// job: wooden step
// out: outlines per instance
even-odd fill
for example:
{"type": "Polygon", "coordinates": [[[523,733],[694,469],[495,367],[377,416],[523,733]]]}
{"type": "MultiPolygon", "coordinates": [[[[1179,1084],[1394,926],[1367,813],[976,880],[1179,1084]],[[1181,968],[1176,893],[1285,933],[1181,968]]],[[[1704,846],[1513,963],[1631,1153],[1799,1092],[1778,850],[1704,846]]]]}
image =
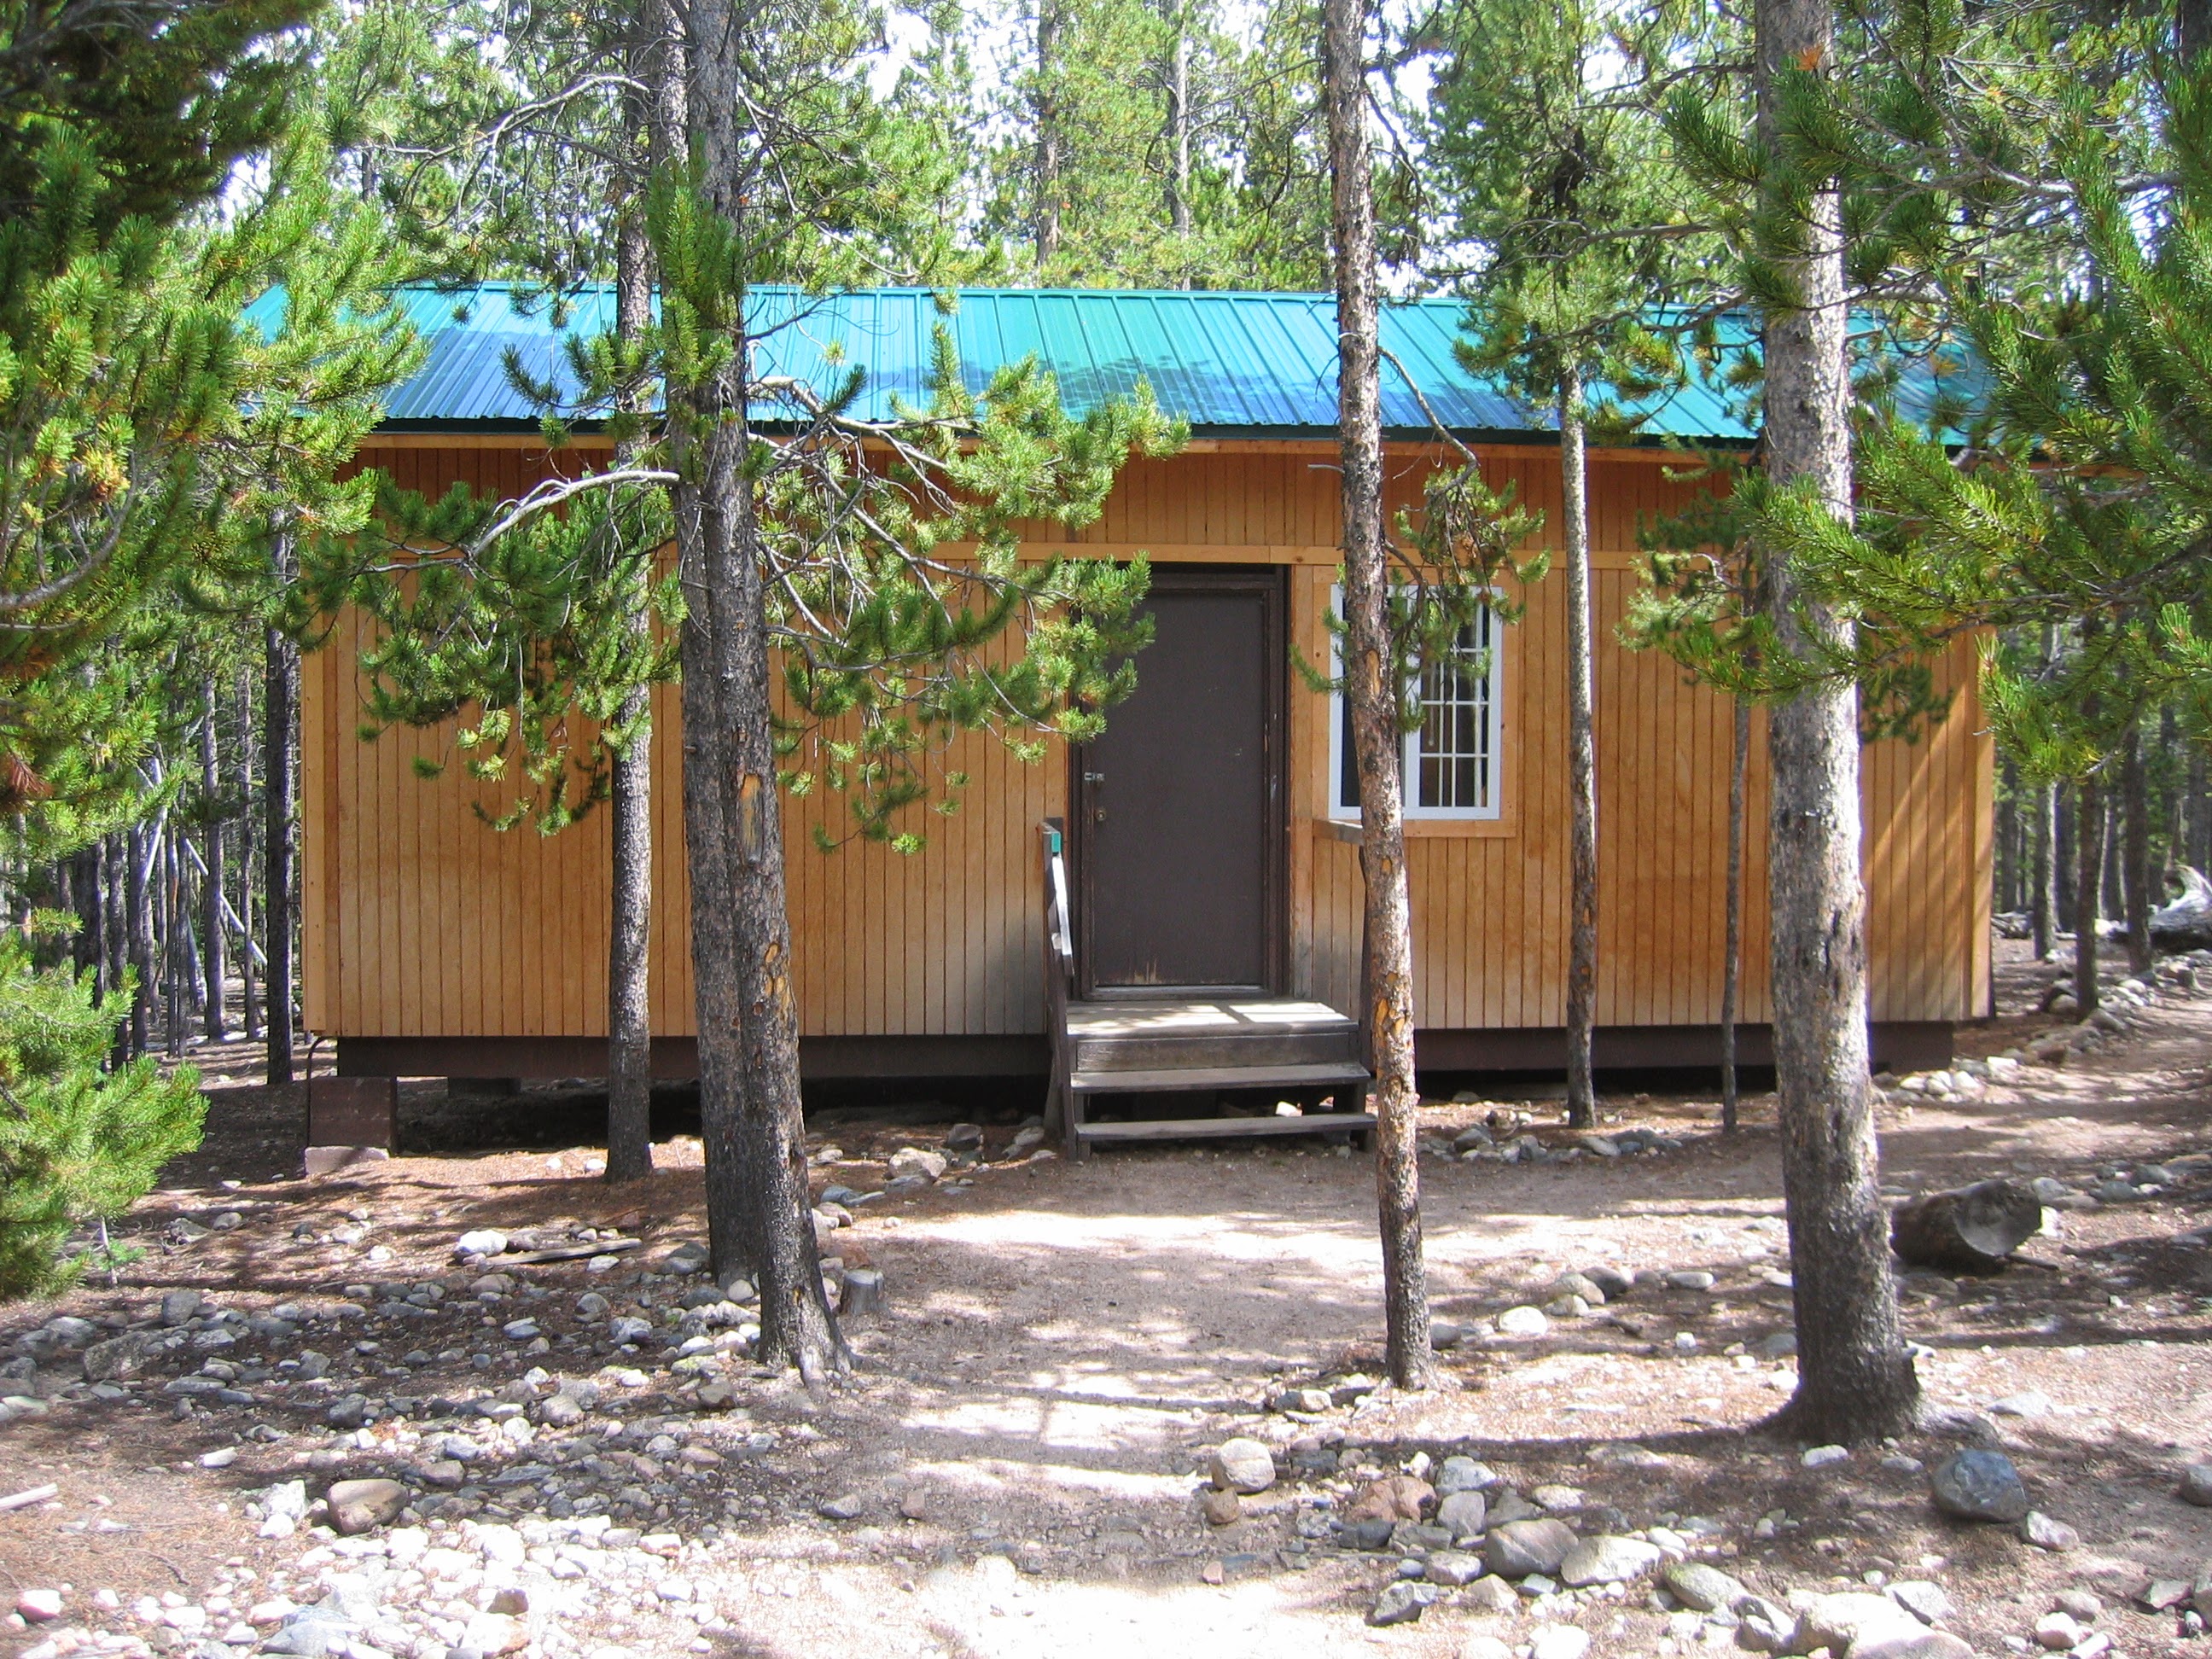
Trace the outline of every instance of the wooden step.
{"type": "Polygon", "coordinates": [[[1246,1030],[1197,1036],[1077,1036],[1073,1043],[1073,1068],[1085,1073],[1114,1071],[1161,1071],[1188,1067],[1233,1067],[1358,1062],[1358,1036],[1356,1026],[1346,1021],[1340,1030],[1246,1030]]]}
{"type": "Polygon", "coordinates": [[[1076,1071],[1070,1079],[1070,1089],[1077,1094],[1136,1093],[1200,1091],[1273,1090],[1297,1091],[1361,1085],[1370,1079],[1366,1069],[1354,1063],[1337,1061],[1320,1063],[1170,1067],[1142,1070],[1076,1071]]]}
{"type": "Polygon", "coordinates": [[[1365,1113],[1329,1113],[1287,1116],[1241,1117],[1227,1116],[1123,1122],[1085,1122],[1077,1127],[1076,1134],[1085,1144],[1279,1135],[1313,1133],[1364,1133],[1373,1130],[1376,1119],[1365,1113]]]}

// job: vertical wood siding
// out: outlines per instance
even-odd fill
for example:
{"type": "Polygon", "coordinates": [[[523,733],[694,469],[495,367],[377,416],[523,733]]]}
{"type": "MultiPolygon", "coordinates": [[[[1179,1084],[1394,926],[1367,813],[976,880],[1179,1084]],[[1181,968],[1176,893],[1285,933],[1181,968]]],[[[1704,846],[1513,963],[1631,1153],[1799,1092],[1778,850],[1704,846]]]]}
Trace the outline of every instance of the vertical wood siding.
{"type": "MultiPolygon", "coordinates": [[[[474,809],[496,810],[496,791],[453,771],[432,782],[414,775],[414,756],[450,757],[451,732],[393,732],[362,744],[350,623],[307,666],[302,763],[307,1023],[315,1030],[353,1036],[599,1035],[605,1031],[608,827],[601,812],[557,836],[489,829],[474,809]]],[[[803,1030],[811,1035],[1004,1034],[1042,1027],[1037,821],[1066,811],[1065,756],[1027,766],[991,740],[969,738],[945,761],[971,776],[957,812],[915,817],[929,845],[916,856],[854,842],[826,856],[811,846],[817,823],[840,834],[845,805],[831,793],[786,804],[803,1030]]],[[[1632,593],[1638,526],[1688,489],[1641,458],[1597,459],[1593,483],[1601,821],[1600,1021],[1610,1024],[1711,1024],[1718,1017],[1730,710],[1662,656],[1625,650],[1614,634],[1632,593]]],[[[1504,630],[1503,815],[1495,823],[1421,828],[1411,845],[1420,1024],[1443,1029],[1562,1024],[1567,912],[1564,584],[1553,577],[1528,590],[1524,619],[1504,630]]],[[[1958,700],[1947,721],[1917,743],[1868,749],[1863,795],[1875,1018],[1964,1019],[1985,1012],[1992,756],[1974,693],[1972,647],[1962,641],[1941,666],[1958,700]]],[[[1327,660],[1323,616],[1336,559],[1336,481],[1325,453],[1209,451],[1132,465],[1098,523],[1075,535],[1038,526],[1041,546],[1291,566],[1291,635],[1311,661],[1327,660]]],[[[1357,988],[1358,847],[1327,822],[1328,708],[1292,678],[1291,698],[1291,988],[1348,1008],[1357,988]]],[[[682,834],[678,692],[656,693],[653,1023],[665,1035],[694,1031],[682,834]]],[[[574,463],[516,448],[392,447],[363,454],[408,486],[436,494],[457,479],[507,495],[574,463]]],[[[1748,812],[1744,1018],[1766,1018],[1764,723],[1755,720],[1748,812]]],[[[1557,465],[1542,448],[1486,455],[1489,479],[1558,521],[1557,465]]],[[[1428,461],[1394,455],[1393,508],[1416,501],[1428,461]]]]}

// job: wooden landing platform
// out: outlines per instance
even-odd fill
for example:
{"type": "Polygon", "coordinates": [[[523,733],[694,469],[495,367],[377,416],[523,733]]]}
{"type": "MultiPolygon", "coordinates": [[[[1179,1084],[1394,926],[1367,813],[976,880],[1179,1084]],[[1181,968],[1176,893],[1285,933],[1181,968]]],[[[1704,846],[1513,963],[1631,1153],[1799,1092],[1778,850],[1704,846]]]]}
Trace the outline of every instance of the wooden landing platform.
{"type": "Polygon", "coordinates": [[[1060,1122],[1070,1158],[1080,1158],[1094,1144],[1307,1133],[1364,1134],[1373,1127],[1373,1117],[1359,1109],[1370,1076],[1359,1061],[1357,1023],[1323,1003],[1289,998],[1162,998],[1066,1002],[1055,1038],[1054,1084],[1060,1122]],[[1298,1106],[1299,1113],[1094,1120],[1090,1115],[1109,1100],[1120,1103],[1144,1096],[1250,1093],[1298,1106]]]}

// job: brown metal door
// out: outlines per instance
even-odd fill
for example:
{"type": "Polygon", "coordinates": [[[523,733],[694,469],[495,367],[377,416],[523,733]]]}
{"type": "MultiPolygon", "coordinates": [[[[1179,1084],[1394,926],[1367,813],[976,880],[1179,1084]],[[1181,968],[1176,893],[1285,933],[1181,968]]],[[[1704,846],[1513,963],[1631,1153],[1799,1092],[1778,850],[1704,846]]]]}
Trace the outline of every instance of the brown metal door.
{"type": "Polygon", "coordinates": [[[1136,995],[1177,991],[1271,991],[1279,988],[1282,831],[1281,731],[1285,667],[1281,586],[1278,573],[1155,568],[1150,603],[1156,637],[1138,659],[1135,693],[1109,711],[1105,735],[1073,755],[1080,908],[1079,981],[1085,995],[1136,995]]]}

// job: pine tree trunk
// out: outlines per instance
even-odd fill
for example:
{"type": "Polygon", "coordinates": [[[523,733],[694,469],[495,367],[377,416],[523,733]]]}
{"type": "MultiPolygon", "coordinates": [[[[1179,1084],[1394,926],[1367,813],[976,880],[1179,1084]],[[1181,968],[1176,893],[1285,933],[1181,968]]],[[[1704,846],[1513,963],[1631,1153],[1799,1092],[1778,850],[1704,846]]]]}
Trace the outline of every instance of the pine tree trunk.
{"type": "Polygon", "coordinates": [[[131,1055],[135,1058],[149,1052],[152,1042],[155,997],[158,994],[151,890],[152,864],[157,845],[154,827],[137,824],[129,831],[128,846],[127,894],[130,961],[137,980],[131,1020],[131,1055]]]}
{"type": "Polygon", "coordinates": [[[247,671],[240,669],[235,688],[235,742],[237,797],[239,800],[236,918],[241,937],[239,955],[243,1033],[248,1042],[260,1041],[263,1030],[253,944],[255,836],[253,831],[252,726],[251,690],[247,671]]]}
{"type": "Polygon", "coordinates": [[[1596,1123],[1592,1054],[1596,992],[1599,876],[1588,478],[1583,397],[1580,371],[1564,374],[1559,389],[1568,633],[1567,668],[1571,824],[1570,952],[1566,993],[1567,1116],[1570,1127],[1591,1129],[1596,1123]]]}
{"type": "MultiPolygon", "coordinates": [[[[1899,1432],[1912,1424],[1918,1387],[1900,1338],[1869,1082],[1864,897],[1860,872],[1860,749],[1856,686],[1828,682],[1776,707],[1770,714],[1771,976],[1784,1184],[1790,1234],[1800,1383],[1785,1415],[1793,1432],[1818,1441],[1863,1442],[1899,1432]]],[[[1778,246],[1777,264],[1802,297],[1800,308],[1771,310],[1765,318],[1765,427],[1769,477],[1778,489],[1808,482],[1838,520],[1851,520],[1850,410],[1841,193],[1832,180],[1799,195],[1796,180],[1775,181],[1761,203],[1764,234],[1778,246]]],[[[1793,67],[1826,72],[1833,66],[1833,17],[1830,0],[1755,0],[1754,17],[1759,135],[1769,155],[1782,150],[1783,78],[1793,67]]],[[[1815,636],[1847,645],[1850,619],[1801,591],[1788,556],[1769,548],[1766,575],[1778,649],[1802,655],[1815,636]]]]}
{"type": "Polygon", "coordinates": [[[2104,854],[2104,812],[2100,786],[2093,774],[2080,780],[2075,796],[2075,880],[2072,917],[2075,934],[2075,994],[2080,1018],[2086,1019],[2099,1006],[2097,969],[2100,888],[2104,854]]]}
{"type": "Polygon", "coordinates": [[[2008,911],[2018,908],[2019,843],[2021,817],[2019,804],[2019,786],[2016,763],[2008,756],[2000,766],[1999,790],[2003,804],[1996,815],[1996,866],[1994,884],[1996,908],[2008,911]]]}
{"type": "MultiPolygon", "coordinates": [[[[607,1163],[605,1178],[612,1184],[642,1179],[652,1173],[651,1110],[652,1048],[649,978],[652,890],[652,736],[649,690],[638,686],[625,696],[619,720],[631,738],[611,761],[607,1163]]],[[[640,337],[649,322],[653,271],[643,220],[642,191],[632,191],[621,219],[617,254],[617,334],[627,342],[640,337]]],[[[631,58],[633,76],[648,89],[666,31],[665,6],[646,7],[631,58]]],[[[651,569],[625,573],[621,586],[629,631],[642,645],[652,627],[646,603],[651,569]]],[[[650,150],[650,92],[643,89],[624,95],[633,149],[650,150]]]]}
{"type": "Polygon", "coordinates": [[[2099,879],[2102,915],[2125,919],[2125,902],[2122,874],[2124,850],[2124,826],[2123,805],[2125,793],[2124,768],[2118,789],[2104,792],[2102,830],[2103,860],[2099,879]]]}
{"type": "Polygon", "coordinates": [[[2208,781],[2206,757],[2203,748],[2194,743],[2190,745],[2186,808],[2187,827],[2187,851],[2185,861],[2203,872],[2212,861],[2212,811],[2208,811],[2208,781]]]}
{"type": "Polygon", "coordinates": [[[2150,970],[2154,958],[2149,933],[2150,892],[2150,810],[2140,719],[2130,721],[2123,748],[2123,819],[2120,858],[2127,952],[2131,972],[2140,975],[2150,970]]]}
{"type": "MultiPolygon", "coordinates": [[[[128,870],[133,846],[126,832],[112,832],[105,839],[103,868],[105,925],[106,995],[121,995],[129,959],[132,912],[130,905],[128,870]]],[[[135,1018],[118,1026],[113,1056],[118,1064],[132,1056],[135,1018]]]]}
{"type": "MultiPolygon", "coordinates": [[[[289,1085],[295,1077],[293,942],[295,921],[294,908],[295,730],[297,720],[300,665],[297,644],[279,629],[270,629],[265,637],[264,799],[264,823],[263,839],[267,973],[267,1082],[272,1085],[289,1085]]],[[[288,536],[279,535],[274,554],[279,583],[296,579],[296,560],[288,536]]]]}
{"type": "Polygon", "coordinates": [[[222,1042],[228,1035],[224,1004],[227,974],[223,901],[226,866],[224,821],[216,808],[222,794],[216,730],[218,704],[216,684],[211,677],[204,684],[201,742],[202,785],[210,815],[203,836],[206,872],[202,885],[204,910],[203,967],[204,987],[204,1030],[210,1040],[222,1042]]]}
{"type": "Polygon", "coordinates": [[[2187,71],[2207,48],[2212,46],[2212,0],[2175,0],[2175,46],[2181,67],[2187,71]]]}
{"type": "Polygon", "coordinates": [[[2178,718],[2172,704],[2160,708],[2158,741],[2161,772],[2168,785],[2161,805],[2165,842],[2163,859],[2153,854],[2151,892],[2153,905],[2161,902],[2174,870],[2183,861],[2185,832],[2185,794],[2183,780],[2175,764],[2181,745],[2178,718]]]}
{"type": "Polygon", "coordinates": [[[1735,1132],[1739,1121],[1739,1089],[1737,1060],[1741,994],[1744,858],[1746,828],[1746,788],[1751,733],[1751,708],[1748,702],[1738,697],[1733,706],[1731,762],[1729,787],[1723,975],[1721,1009],[1722,1111],[1723,1132],[1735,1132]]]}
{"type": "Polygon", "coordinates": [[[1382,514],[1376,236],[1368,138],[1363,9],[1359,0],[1325,0],[1323,58],[1332,177],[1332,207],[1340,356],[1340,421],[1344,531],[1346,689],[1363,813],[1360,857],[1364,888],[1364,948],[1369,966],[1368,1027],[1385,1303],[1387,1367],[1401,1388],[1428,1388],[1437,1376],[1430,1334],[1419,1202],[1411,922],[1403,823],[1399,703],[1388,621],[1388,576],[1382,514]]]}
{"type": "MultiPolygon", "coordinates": [[[[1191,189],[1191,119],[1189,102],[1189,28],[1183,0],[1164,0],[1164,17],[1172,36],[1165,79],[1167,93],[1166,133],[1170,169],[1168,198],[1171,229],[1177,237],[1188,237],[1192,231],[1191,189]]],[[[1192,285],[1187,270],[1178,284],[1186,289],[1192,285]]]]}
{"type": "Polygon", "coordinates": [[[2054,878],[2057,873],[2057,792],[2054,786],[2045,783],[2036,786],[2033,796],[2033,849],[2031,865],[2031,927],[2033,953],[2039,962],[2050,960],[2054,951],[2057,913],[2054,878]]]}
{"type": "Polygon", "coordinates": [[[1032,230],[1037,282],[1049,282],[1048,269],[1056,258],[1061,238],[1060,177],[1062,167],[1060,100],[1058,88],[1061,0],[1038,0],[1036,24],[1036,88],[1033,100],[1035,131],[1035,195],[1032,230]]]}
{"type": "MultiPolygon", "coordinates": [[[[733,365],[711,383],[685,389],[696,447],[678,491],[679,526],[691,523],[690,611],[684,629],[687,836],[692,872],[694,953],[710,1243],[717,1276],[750,1268],[759,1288],[761,1362],[796,1368],[808,1382],[850,1369],[851,1356],[828,1306],[812,1227],[803,1135],[796,1008],[770,698],[770,662],[764,616],[765,551],[744,462],[751,447],[745,381],[750,356],[742,292],[729,298],[738,349],[733,365]]],[[[747,246],[750,186],[764,159],[757,137],[740,127],[745,27],[728,0],[694,0],[690,9],[690,122],[708,205],[731,227],[738,248],[747,246]]]]}

